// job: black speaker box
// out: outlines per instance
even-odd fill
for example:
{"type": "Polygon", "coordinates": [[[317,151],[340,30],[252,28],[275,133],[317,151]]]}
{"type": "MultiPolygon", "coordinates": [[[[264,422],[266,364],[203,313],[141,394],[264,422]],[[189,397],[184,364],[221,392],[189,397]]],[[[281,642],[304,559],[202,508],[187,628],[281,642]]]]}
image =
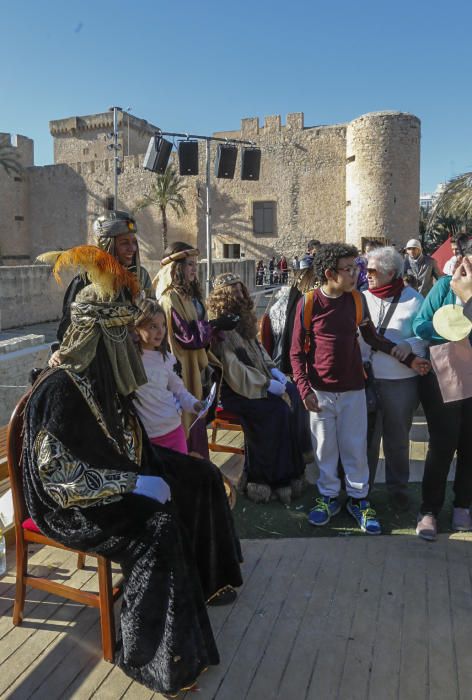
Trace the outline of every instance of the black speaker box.
{"type": "Polygon", "coordinates": [[[258,148],[243,148],[241,155],[241,180],[259,180],[261,154],[261,150],[258,148]]]}
{"type": "Polygon", "coordinates": [[[187,140],[185,141],[180,141],[178,147],[179,171],[181,176],[190,175],[198,175],[199,164],[198,159],[198,141],[191,141],[187,140]]]}
{"type": "Polygon", "coordinates": [[[237,146],[228,144],[219,144],[218,146],[215,164],[215,176],[219,178],[232,179],[234,175],[237,157],[237,146]]]}
{"type": "Polygon", "coordinates": [[[173,145],[172,143],[158,136],[153,136],[150,141],[144,158],[143,165],[144,169],[161,174],[165,172],[169,160],[173,145]]]}

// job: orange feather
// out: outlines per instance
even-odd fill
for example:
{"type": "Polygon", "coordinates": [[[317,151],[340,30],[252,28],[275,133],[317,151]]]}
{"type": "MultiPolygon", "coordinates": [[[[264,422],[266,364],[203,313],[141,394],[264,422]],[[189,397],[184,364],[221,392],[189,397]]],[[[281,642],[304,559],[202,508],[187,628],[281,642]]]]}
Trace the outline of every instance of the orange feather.
{"type": "Polygon", "coordinates": [[[80,245],[65,251],[59,255],[53,267],[54,278],[61,283],[60,271],[65,268],[74,268],[86,273],[90,280],[102,290],[105,297],[113,298],[123,288],[128,288],[133,298],[140,292],[140,285],[135,275],[127,270],[111,255],[96,246],[88,245],[80,245]]]}

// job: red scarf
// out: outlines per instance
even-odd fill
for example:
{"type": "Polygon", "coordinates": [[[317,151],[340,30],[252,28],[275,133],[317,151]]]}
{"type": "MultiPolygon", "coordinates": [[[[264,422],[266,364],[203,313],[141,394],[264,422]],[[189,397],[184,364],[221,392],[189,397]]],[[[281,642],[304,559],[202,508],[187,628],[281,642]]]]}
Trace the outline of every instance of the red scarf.
{"type": "Polygon", "coordinates": [[[383,299],[394,297],[400,294],[404,287],[404,283],[402,278],[398,278],[389,284],[381,287],[374,288],[367,290],[377,297],[383,299]]]}

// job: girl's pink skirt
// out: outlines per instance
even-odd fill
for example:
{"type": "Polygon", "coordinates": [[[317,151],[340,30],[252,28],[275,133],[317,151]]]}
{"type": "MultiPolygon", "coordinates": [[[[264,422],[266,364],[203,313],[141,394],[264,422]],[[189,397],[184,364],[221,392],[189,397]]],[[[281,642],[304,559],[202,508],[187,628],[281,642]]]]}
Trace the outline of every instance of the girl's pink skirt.
{"type": "Polygon", "coordinates": [[[186,442],[185,432],[182,425],[177,427],[177,428],[170,432],[161,436],[150,438],[150,443],[161,446],[184,454],[188,454],[187,441],[186,442]]]}

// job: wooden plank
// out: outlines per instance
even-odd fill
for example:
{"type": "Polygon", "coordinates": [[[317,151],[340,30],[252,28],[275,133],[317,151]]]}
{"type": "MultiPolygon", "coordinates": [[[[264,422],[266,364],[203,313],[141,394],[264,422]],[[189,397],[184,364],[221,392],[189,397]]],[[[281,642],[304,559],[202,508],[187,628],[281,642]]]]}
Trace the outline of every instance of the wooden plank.
{"type": "Polygon", "coordinates": [[[232,610],[218,636],[217,642],[221,660],[219,667],[212,667],[199,678],[202,699],[218,697],[227,672],[237,652],[242,638],[255,615],[259,617],[261,613],[260,608],[261,601],[286,547],[288,541],[280,539],[269,541],[261,540],[257,542],[259,549],[259,557],[251,575],[245,581],[240,593],[237,605],[232,610]]]}
{"type": "Polygon", "coordinates": [[[151,698],[159,698],[164,700],[164,696],[158,693],[155,693],[137,682],[133,681],[127,690],[122,697],[122,700],[151,700],[151,698]]]}
{"type": "Polygon", "coordinates": [[[447,539],[441,538],[430,547],[429,557],[427,561],[427,569],[428,575],[426,585],[428,620],[426,631],[428,638],[429,670],[429,700],[452,700],[459,697],[457,682],[457,674],[452,625],[450,609],[449,586],[446,555],[447,539]]]}
{"type": "MultiPolygon", "coordinates": [[[[31,569],[34,573],[53,579],[60,575],[64,568],[69,567],[72,571],[74,567],[74,555],[71,554],[65,558],[63,553],[53,549],[41,547],[39,555],[35,559],[31,558],[30,561],[34,561],[35,565],[31,569]]],[[[43,591],[27,588],[24,611],[24,620],[36,615],[36,609],[39,604],[47,599],[48,595],[43,591]]],[[[15,587],[14,585],[9,588],[11,598],[5,599],[5,607],[3,610],[3,615],[0,619],[0,641],[7,634],[11,632],[13,626],[11,618],[15,593],[15,587]]]]}
{"type": "MultiPolygon", "coordinates": [[[[75,677],[63,693],[63,699],[74,700],[83,700],[94,697],[98,700],[100,697],[98,690],[101,685],[112,672],[115,667],[111,664],[103,661],[100,653],[100,658],[89,658],[83,665],[80,671],[75,677]]],[[[100,632],[97,621],[95,635],[99,636],[100,632]]],[[[45,686],[42,691],[47,695],[47,689],[45,686]]],[[[89,634],[93,631],[92,627],[89,634]]]]}
{"type": "Polygon", "coordinates": [[[402,623],[401,628],[401,653],[399,673],[399,697],[408,700],[427,700],[429,681],[428,672],[428,656],[427,623],[428,617],[426,592],[428,575],[427,566],[430,548],[436,546],[417,539],[400,537],[399,541],[401,545],[399,551],[402,561],[404,577],[402,623]]]}
{"type": "Polygon", "coordinates": [[[446,552],[447,559],[448,584],[450,592],[450,613],[453,631],[453,649],[455,656],[460,700],[466,700],[472,693],[472,666],[470,656],[470,641],[472,625],[472,595],[471,576],[472,572],[471,541],[471,536],[458,533],[448,539],[446,552]]]}
{"type": "Polygon", "coordinates": [[[218,700],[234,700],[234,688],[238,687],[239,697],[250,697],[248,693],[250,684],[256,675],[259,665],[271,636],[272,629],[279,616],[293,580],[292,574],[293,570],[297,570],[309,542],[300,539],[287,541],[281,547],[275,546],[277,542],[284,542],[275,540],[270,543],[268,549],[273,549],[277,558],[272,575],[240,639],[230,666],[226,672],[224,682],[218,692],[218,700]]]}
{"type": "Polygon", "coordinates": [[[214,636],[218,644],[219,635],[227,620],[232,613],[234,608],[238,604],[245,587],[248,583],[255,570],[256,566],[260,564],[262,555],[265,548],[265,544],[263,540],[242,540],[241,544],[244,561],[242,568],[243,586],[238,589],[238,597],[235,603],[230,606],[209,606],[208,611],[214,636]]]}
{"type": "Polygon", "coordinates": [[[378,537],[366,539],[366,550],[364,558],[360,563],[362,573],[357,598],[353,600],[355,608],[352,624],[349,633],[345,660],[343,666],[340,670],[340,680],[338,694],[340,698],[348,697],[352,700],[366,700],[368,693],[369,677],[371,670],[376,631],[375,617],[377,617],[385,566],[385,537],[379,544],[378,537]]]}
{"type": "Polygon", "coordinates": [[[281,606],[280,613],[275,619],[269,637],[258,666],[251,679],[247,693],[247,698],[279,698],[279,689],[290,654],[301,624],[306,614],[313,591],[313,586],[317,571],[321,564],[322,559],[317,548],[312,541],[307,540],[305,549],[297,567],[293,567],[290,573],[292,579],[284,600],[281,606]]]}
{"type": "Polygon", "coordinates": [[[397,700],[399,688],[399,677],[401,661],[402,617],[404,586],[404,581],[402,555],[404,547],[399,541],[389,537],[384,537],[377,544],[384,548],[384,569],[379,596],[376,616],[371,621],[375,629],[375,635],[372,650],[372,671],[370,675],[367,697],[372,700],[376,700],[380,697],[384,700],[397,700]]]}
{"type": "MultiPolygon", "coordinates": [[[[81,605],[48,595],[43,601],[34,606],[35,623],[28,622],[27,617],[31,616],[32,610],[25,617],[25,622],[20,626],[11,628],[10,632],[0,641],[0,656],[4,661],[1,667],[0,682],[0,693],[6,690],[22,688],[22,692],[27,688],[30,693],[37,687],[43,676],[49,675],[51,667],[55,667],[64,654],[50,656],[62,635],[70,633],[70,624],[83,612],[89,612],[92,621],[96,621],[99,613],[95,609],[85,608],[81,605]],[[34,666],[34,674],[30,673],[34,666]],[[43,659],[49,659],[46,664],[43,659]]],[[[75,571],[71,576],[70,583],[82,588],[96,575],[95,571],[84,569],[75,571]]],[[[97,639],[98,649],[100,649],[100,639],[97,639]]]]}
{"type": "MultiPolygon", "coordinates": [[[[310,545],[316,548],[319,558],[313,567],[312,584],[307,608],[299,626],[294,642],[288,652],[288,657],[279,683],[278,697],[285,698],[305,698],[311,683],[314,669],[319,651],[319,634],[321,630],[326,633],[326,618],[334,600],[334,594],[347,548],[346,538],[338,539],[318,539],[310,545]]],[[[318,700],[323,697],[320,693],[318,700]]]]}
{"type": "MultiPolygon", "coordinates": [[[[341,559],[334,585],[324,589],[325,603],[325,610],[312,621],[312,636],[311,647],[313,651],[314,660],[310,682],[306,695],[307,700],[337,697],[337,692],[340,681],[340,673],[344,665],[355,609],[355,604],[358,597],[364,562],[366,561],[367,543],[366,536],[353,546],[353,541],[347,538],[342,542],[334,541],[333,556],[341,559]]],[[[332,559],[327,565],[333,565],[332,559]]]]}

